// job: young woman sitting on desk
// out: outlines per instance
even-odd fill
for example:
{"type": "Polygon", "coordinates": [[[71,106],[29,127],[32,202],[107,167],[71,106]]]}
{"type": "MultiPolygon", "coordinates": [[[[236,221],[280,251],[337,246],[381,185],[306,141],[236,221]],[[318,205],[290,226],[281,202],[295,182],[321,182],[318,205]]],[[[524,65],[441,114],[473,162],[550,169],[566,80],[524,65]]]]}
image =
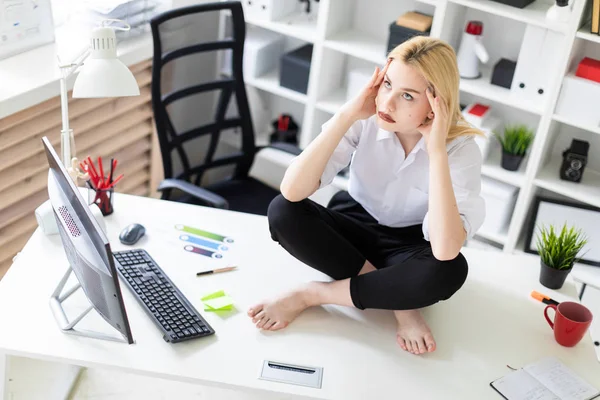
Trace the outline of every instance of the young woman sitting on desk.
{"type": "Polygon", "coordinates": [[[465,282],[468,269],[467,262],[460,251],[465,239],[471,237],[484,221],[485,207],[480,194],[482,158],[473,136],[481,133],[464,122],[459,107],[459,76],[454,50],[443,41],[426,37],[416,37],[394,48],[383,71],[376,69],[370,81],[356,98],[346,103],[332,119],[323,125],[321,134],[289,165],[281,186],[281,194],[269,205],[268,218],[273,239],[300,261],[332,277],[333,282],[311,282],[279,298],[253,306],[247,313],[259,329],[274,331],[284,328],[308,307],[329,304],[354,307],[393,310],[398,323],[397,340],[402,349],[417,354],[434,351],[436,346],[433,336],[419,309],[450,298],[465,282]],[[308,199],[316,190],[330,184],[333,179],[351,160],[348,192],[337,193],[326,208],[308,199]]]}

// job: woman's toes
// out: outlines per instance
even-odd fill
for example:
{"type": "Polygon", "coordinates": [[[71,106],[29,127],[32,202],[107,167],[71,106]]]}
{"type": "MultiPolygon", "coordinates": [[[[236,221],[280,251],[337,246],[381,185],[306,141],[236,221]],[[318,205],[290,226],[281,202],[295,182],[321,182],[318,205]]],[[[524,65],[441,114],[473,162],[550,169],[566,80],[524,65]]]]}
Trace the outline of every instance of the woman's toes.
{"type": "Polygon", "coordinates": [[[401,336],[397,335],[397,341],[400,347],[405,351],[407,351],[407,348],[404,340],[401,336]]]}
{"type": "Polygon", "coordinates": [[[271,328],[270,330],[272,331],[276,331],[284,328],[287,327],[288,323],[286,322],[277,321],[271,328]]]}
{"type": "Polygon", "coordinates": [[[257,325],[257,326],[259,329],[263,329],[265,325],[270,323],[272,321],[267,317],[265,316],[257,325]]]}
{"type": "Polygon", "coordinates": [[[426,352],[426,347],[423,339],[422,338],[418,340],[417,341],[419,353],[420,354],[422,354],[426,352]]]}
{"type": "Polygon", "coordinates": [[[436,344],[434,339],[432,335],[430,334],[428,334],[424,336],[425,347],[426,346],[428,352],[432,352],[435,351],[436,348],[436,344]]]}
{"type": "Polygon", "coordinates": [[[409,340],[405,340],[406,348],[407,351],[411,353],[413,352],[412,347],[411,341],[409,340]]]}
{"type": "Polygon", "coordinates": [[[259,311],[262,311],[262,305],[257,305],[259,306],[256,306],[249,308],[248,313],[247,313],[249,317],[254,318],[259,311]]]}
{"type": "Polygon", "coordinates": [[[265,330],[271,330],[271,329],[275,324],[277,321],[270,320],[263,328],[265,330]]]}
{"type": "Polygon", "coordinates": [[[257,323],[263,318],[265,314],[264,311],[261,311],[255,315],[253,319],[253,323],[257,323]]]}
{"type": "Polygon", "coordinates": [[[415,354],[419,354],[420,353],[419,350],[419,341],[417,340],[413,340],[413,349],[415,353],[415,354]]]}

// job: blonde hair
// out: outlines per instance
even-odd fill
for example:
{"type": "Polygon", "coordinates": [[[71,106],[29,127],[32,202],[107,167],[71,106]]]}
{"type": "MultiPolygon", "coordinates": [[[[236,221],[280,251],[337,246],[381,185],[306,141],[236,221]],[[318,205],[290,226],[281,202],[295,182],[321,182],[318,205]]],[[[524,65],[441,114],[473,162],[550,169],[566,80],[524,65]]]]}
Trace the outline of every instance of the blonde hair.
{"type": "Polygon", "coordinates": [[[423,36],[416,36],[399,45],[390,52],[388,58],[401,61],[410,66],[414,67],[427,81],[433,88],[435,96],[440,97],[440,101],[444,101],[449,111],[449,115],[452,121],[448,134],[448,142],[458,137],[468,135],[482,135],[481,131],[471,126],[464,118],[460,110],[459,97],[459,86],[460,80],[455,51],[449,44],[439,39],[423,36]]]}

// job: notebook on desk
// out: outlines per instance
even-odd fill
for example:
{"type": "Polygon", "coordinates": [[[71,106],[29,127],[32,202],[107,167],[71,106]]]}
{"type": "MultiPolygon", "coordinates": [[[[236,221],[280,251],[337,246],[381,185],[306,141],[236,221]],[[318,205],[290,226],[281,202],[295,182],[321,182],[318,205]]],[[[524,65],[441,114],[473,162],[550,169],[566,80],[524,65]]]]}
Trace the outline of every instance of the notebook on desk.
{"type": "Polygon", "coordinates": [[[507,400],[590,400],[600,395],[600,391],[589,384],[554,357],[548,357],[528,365],[490,383],[492,387],[507,400]]]}

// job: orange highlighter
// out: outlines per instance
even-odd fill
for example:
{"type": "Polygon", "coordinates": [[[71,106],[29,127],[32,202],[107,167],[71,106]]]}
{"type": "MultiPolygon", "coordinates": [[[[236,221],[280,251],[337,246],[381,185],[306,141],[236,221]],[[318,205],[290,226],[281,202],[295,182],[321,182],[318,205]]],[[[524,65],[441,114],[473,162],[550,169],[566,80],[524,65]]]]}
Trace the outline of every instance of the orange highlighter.
{"type": "Polygon", "coordinates": [[[534,290],[534,291],[531,292],[531,296],[535,299],[540,301],[546,304],[558,305],[559,303],[558,301],[554,300],[549,297],[538,292],[534,290]]]}

